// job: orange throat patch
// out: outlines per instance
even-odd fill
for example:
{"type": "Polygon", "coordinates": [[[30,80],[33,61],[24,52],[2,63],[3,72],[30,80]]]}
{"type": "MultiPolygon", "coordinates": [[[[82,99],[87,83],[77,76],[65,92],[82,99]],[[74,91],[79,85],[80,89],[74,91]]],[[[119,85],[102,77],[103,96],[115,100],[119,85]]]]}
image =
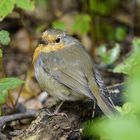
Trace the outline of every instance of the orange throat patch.
{"type": "Polygon", "coordinates": [[[33,64],[34,64],[38,58],[38,56],[41,54],[39,53],[46,52],[44,53],[54,52],[62,49],[65,48],[63,44],[54,44],[56,45],[52,44],[44,45],[43,44],[39,44],[37,48],[36,48],[34,53],[33,56],[33,62],[32,60],[33,64]]]}

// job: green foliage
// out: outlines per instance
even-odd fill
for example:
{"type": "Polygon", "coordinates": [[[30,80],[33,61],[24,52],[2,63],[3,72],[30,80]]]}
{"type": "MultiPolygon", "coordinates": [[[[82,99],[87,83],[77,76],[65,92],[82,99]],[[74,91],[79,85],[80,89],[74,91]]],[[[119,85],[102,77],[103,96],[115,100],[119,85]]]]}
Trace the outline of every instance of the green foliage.
{"type": "Polygon", "coordinates": [[[137,109],[135,105],[134,107],[134,104],[131,102],[126,102],[122,107],[116,106],[116,108],[121,114],[122,115],[124,116],[129,114],[130,115],[134,117],[136,116],[137,109]]]}
{"type": "Polygon", "coordinates": [[[0,21],[10,13],[11,13],[14,7],[15,0],[1,0],[0,3],[0,21]]]}
{"type": "Polygon", "coordinates": [[[114,10],[115,6],[116,8],[119,2],[119,0],[90,0],[89,2],[89,6],[90,10],[98,13],[104,15],[110,14],[110,13],[112,10],[113,8],[114,10]]]}
{"type": "Polygon", "coordinates": [[[29,0],[16,0],[16,3],[15,1],[16,6],[24,10],[33,10],[35,6],[33,1],[29,0]]]}
{"type": "Polygon", "coordinates": [[[52,27],[57,29],[66,30],[66,26],[64,22],[59,20],[57,20],[53,22],[52,27]]]}
{"type": "Polygon", "coordinates": [[[16,88],[18,86],[24,83],[24,81],[17,78],[4,78],[0,80],[0,91],[2,91],[16,88]]]}
{"type": "Polygon", "coordinates": [[[127,92],[129,96],[128,97],[128,98],[134,105],[137,109],[140,116],[140,99],[139,101],[140,97],[140,93],[139,95],[140,89],[140,49],[139,52],[136,54],[138,55],[136,60],[135,60],[137,63],[137,65],[131,67],[133,67],[133,73],[132,71],[128,82],[127,92]]]}
{"type": "MultiPolygon", "coordinates": [[[[10,43],[10,39],[9,32],[5,30],[1,30],[0,33],[0,44],[3,45],[8,45],[10,43]]],[[[2,58],[3,54],[2,55],[2,50],[0,48],[0,58],[2,58]]]]}
{"type": "Polygon", "coordinates": [[[75,22],[72,27],[73,32],[78,32],[82,34],[87,33],[88,33],[90,29],[90,25],[91,17],[87,14],[80,14],[76,16],[76,18],[75,22]]]}
{"type": "Polygon", "coordinates": [[[132,71],[133,72],[129,72],[129,76],[130,75],[128,79],[127,86],[126,95],[127,93],[129,103],[124,104],[122,108],[123,109],[119,109],[122,115],[118,116],[115,117],[110,120],[108,119],[100,119],[95,122],[91,123],[91,125],[88,125],[86,131],[87,134],[93,136],[100,136],[102,140],[106,138],[112,140],[136,140],[140,139],[140,103],[139,98],[140,100],[140,93],[139,95],[140,89],[140,39],[134,39],[133,43],[134,49],[133,54],[131,54],[130,58],[132,59],[133,57],[133,62],[127,59],[128,62],[130,63],[128,69],[132,71]]]}
{"type": "Polygon", "coordinates": [[[1,104],[5,103],[6,98],[8,94],[7,93],[9,92],[7,91],[15,88],[24,83],[24,81],[17,78],[11,78],[13,77],[9,78],[4,78],[0,80],[0,104],[1,104]]]}
{"type": "Polygon", "coordinates": [[[5,30],[1,30],[0,33],[0,44],[4,45],[8,45],[10,42],[9,32],[5,30]]]}
{"type": "Polygon", "coordinates": [[[115,32],[115,39],[118,41],[123,41],[125,39],[126,35],[126,28],[122,27],[118,27],[115,32]]]}
{"type": "Polygon", "coordinates": [[[88,11],[90,11],[90,15],[93,21],[94,29],[95,39],[93,40],[99,40],[104,41],[111,42],[115,40],[116,41],[124,41],[124,40],[126,36],[126,27],[124,26],[120,26],[116,27],[111,20],[103,20],[105,19],[101,17],[108,16],[110,16],[110,14],[113,18],[113,14],[115,14],[118,7],[118,5],[122,2],[119,0],[89,0],[88,11]]]}
{"type": "Polygon", "coordinates": [[[124,38],[125,40],[127,33],[126,35],[127,31],[127,28],[122,26],[115,27],[111,26],[113,25],[107,22],[101,22],[96,26],[94,27],[95,29],[96,36],[98,40],[104,40],[110,42],[114,41],[114,40],[118,42],[124,41],[124,38]]]}
{"type": "Polygon", "coordinates": [[[116,44],[115,47],[114,47],[111,49],[107,51],[107,46],[103,45],[98,48],[98,52],[97,52],[101,59],[102,59],[102,63],[103,62],[106,64],[111,64],[115,62],[118,58],[120,53],[120,48],[119,44],[116,44]]]}
{"type": "Polygon", "coordinates": [[[0,3],[0,21],[2,21],[7,15],[13,11],[15,5],[20,8],[24,10],[33,10],[34,8],[34,2],[31,0],[1,0],[0,3]]]}
{"type": "Polygon", "coordinates": [[[101,27],[100,32],[102,33],[100,33],[103,37],[104,38],[108,41],[110,42],[111,41],[115,39],[114,33],[115,33],[114,29],[111,24],[105,23],[101,23],[101,25],[100,29],[101,27]]]}
{"type": "MultiPolygon", "coordinates": [[[[0,79],[0,105],[5,103],[6,99],[8,95],[8,90],[13,89],[17,87],[23,83],[24,83],[23,81],[17,78],[2,78],[4,79],[0,79]]],[[[8,45],[10,41],[9,32],[4,30],[1,30],[0,33],[0,44],[4,45],[8,45]]],[[[0,58],[2,58],[2,51],[0,48],[0,58]]],[[[1,115],[1,110],[0,113],[1,115]]]]}
{"type": "Polygon", "coordinates": [[[140,137],[140,127],[139,122],[138,120],[125,117],[121,117],[119,118],[115,118],[111,120],[106,120],[101,119],[93,123],[92,124],[91,126],[87,127],[87,133],[92,136],[94,135],[99,136],[100,134],[101,138],[101,139],[118,140],[138,140],[140,137]]]}
{"type": "Polygon", "coordinates": [[[138,61],[137,60],[139,57],[138,53],[140,52],[140,39],[136,38],[135,38],[132,43],[133,49],[132,53],[130,55],[126,60],[125,58],[125,61],[116,66],[113,71],[118,73],[131,74],[133,72],[133,68],[136,66],[137,66],[138,61]]]}

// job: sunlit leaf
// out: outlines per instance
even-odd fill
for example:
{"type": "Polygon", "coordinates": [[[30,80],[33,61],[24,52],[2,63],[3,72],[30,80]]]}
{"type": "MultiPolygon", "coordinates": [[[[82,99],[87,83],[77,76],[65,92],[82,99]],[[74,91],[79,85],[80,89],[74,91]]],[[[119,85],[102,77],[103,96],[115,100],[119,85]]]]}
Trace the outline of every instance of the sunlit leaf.
{"type": "Polygon", "coordinates": [[[109,50],[108,54],[109,56],[108,63],[110,64],[114,62],[118,59],[120,52],[120,45],[118,44],[116,44],[115,47],[110,50],[109,50]]]}
{"type": "Polygon", "coordinates": [[[4,16],[5,17],[10,13],[11,13],[14,7],[14,4],[15,0],[0,0],[0,21],[3,20],[4,16]]]}
{"type": "Polygon", "coordinates": [[[140,96],[140,53],[139,51],[137,59],[134,61],[137,61],[137,65],[133,66],[133,71],[131,73],[128,83],[129,85],[127,91],[128,89],[129,100],[133,102],[139,111],[140,113],[140,100],[139,102],[140,96]]]}
{"type": "Polygon", "coordinates": [[[133,68],[138,65],[138,61],[140,49],[140,39],[136,38],[133,40],[133,50],[129,57],[127,58],[121,63],[115,67],[113,71],[115,72],[129,74],[133,73],[133,68]]]}
{"type": "Polygon", "coordinates": [[[102,45],[98,48],[97,52],[98,50],[98,55],[101,57],[105,57],[105,53],[107,52],[107,46],[106,45],[102,45]]]}
{"type": "Polygon", "coordinates": [[[17,78],[4,78],[0,80],[0,92],[3,91],[13,89],[24,83],[24,81],[17,78]]]}
{"type": "Polygon", "coordinates": [[[137,110],[138,111],[136,106],[131,102],[126,102],[125,105],[124,103],[122,107],[118,106],[114,107],[121,113],[121,115],[125,116],[123,115],[128,115],[129,113],[129,117],[130,116],[136,117],[137,110]]]}
{"type": "Polygon", "coordinates": [[[0,33],[0,44],[4,45],[8,45],[10,42],[9,32],[4,30],[1,30],[0,33]]]}
{"type": "Polygon", "coordinates": [[[111,64],[117,60],[119,56],[120,52],[120,48],[119,44],[116,44],[115,47],[114,47],[108,51],[107,50],[107,46],[103,45],[98,48],[98,54],[101,58],[103,63],[104,62],[106,64],[111,64]]]}

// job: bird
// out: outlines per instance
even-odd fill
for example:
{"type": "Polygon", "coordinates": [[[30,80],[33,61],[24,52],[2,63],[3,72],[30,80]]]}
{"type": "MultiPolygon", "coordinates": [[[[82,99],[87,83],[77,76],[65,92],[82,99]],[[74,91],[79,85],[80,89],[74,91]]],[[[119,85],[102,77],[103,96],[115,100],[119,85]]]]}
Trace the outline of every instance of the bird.
{"type": "Polygon", "coordinates": [[[108,95],[108,91],[104,83],[100,74],[97,69],[93,60],[85,49],[85,48],[79,40],[71,36],[64,31],[57,29],[48,29],[42,33],[41,40],[34,52],[33,57],[33,61],[35,76],[42,90],[46,91],[49,95],[53,97],[57,102],[74,101],[90,99],[94,101],[95,104],[97,104],[104,114],[109,118],[117,112],[113,104],[109,99],[107,95],[108,95]]]}

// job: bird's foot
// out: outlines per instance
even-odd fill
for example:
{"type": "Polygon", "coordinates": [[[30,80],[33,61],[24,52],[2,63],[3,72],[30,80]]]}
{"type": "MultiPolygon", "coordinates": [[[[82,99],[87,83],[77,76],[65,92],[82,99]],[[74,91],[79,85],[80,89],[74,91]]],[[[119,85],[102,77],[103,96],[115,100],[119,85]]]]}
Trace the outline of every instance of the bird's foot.
{"type": "Polygon", "coordinates": [[[50,112],[47,108],[47,115],[52,117],[53,116],[63,116],[67,118],[68,118],[67,114],[62,112],[58,112],[56,109],[54,112],[50,112]]]}

